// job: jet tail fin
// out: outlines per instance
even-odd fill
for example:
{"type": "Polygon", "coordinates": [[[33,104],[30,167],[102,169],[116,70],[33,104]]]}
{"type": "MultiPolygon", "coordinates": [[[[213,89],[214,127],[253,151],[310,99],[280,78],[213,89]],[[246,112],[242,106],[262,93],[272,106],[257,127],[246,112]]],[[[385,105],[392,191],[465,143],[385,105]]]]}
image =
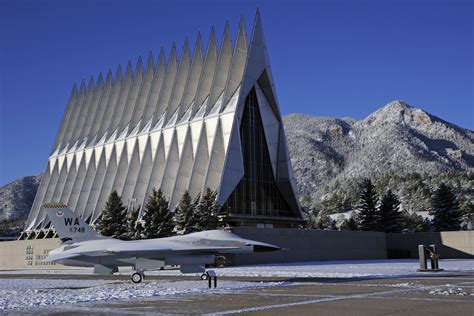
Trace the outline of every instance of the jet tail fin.
{"type": "Polygon", "coordinates": [[[77,215],[70,210],[66,205],[60,204],[45,204],[41,207],[46,208],[46,212],[60,238],[62,243],[70,241],[74,243],[75,242],[105,238],[97,232],[77,215]]]}

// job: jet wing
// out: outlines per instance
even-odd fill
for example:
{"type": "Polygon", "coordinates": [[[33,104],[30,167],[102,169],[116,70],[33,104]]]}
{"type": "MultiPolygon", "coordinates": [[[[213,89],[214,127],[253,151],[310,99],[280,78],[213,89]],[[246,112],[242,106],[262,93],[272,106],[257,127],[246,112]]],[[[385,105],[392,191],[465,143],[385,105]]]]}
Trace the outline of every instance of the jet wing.
{"type": "Polygon", "coordinates": [[[58,253],[56,254],[49,254],[46,258],[41,261],[46,262],[55,262],[60,260],[76,258],[82,255],[78,253],[58,253]]]}
{"type": "Polygon", "coordinates": [[[49,262],[55,262],[60,260],[71,259],[83,256],[87,256],[91,257],[115,255],[126,256],[142,256],[146,257],[150,255],[155,256],[162,254],[165,256],[172,254],[176,255],[182,253],[207,254],[214,254],[219,252],[219,251],[235,249],[235,247],[215,247],[204,246],[200,247],[196,246],[191,246],[184,247],[180,245],[180,247],[164,247],[157,245],[142,245],[138,244],[134,245],[130,245],[124,244],[124,245],[109,247],[101,251],[89,251],[70,253],[72,252],[65,252],[50,254],[42,261],[49,262]]]}
{"type": "Polygon", "coordinates": [[[97,257],[108,256],[112,254],[105,251],[90,251],[88,252],[63,252],[50,254],[42,261],[49,262],[55,262],[59,260],[69,259],[76,258],[82,256],[93,257],[97,257]]]}
{"type": "Polygon", "coordinates": [[[138,255],[140,256],[148,254],[153,255],[157,255],[161,254],[168,255],[171,253],[175,254],[184,253],[194,253],[198,254],[207,253],[216,253],[225,250],[238,249],[235,247],[209,246],[202,246],[179,244],[180,243],[163,245],[148,243],[150,244],[145,243],[143,244],[137,243],[135,244],[130,244],[118,245],[106,248],[106,253],[110,254],[125,255],[138,255]]]}

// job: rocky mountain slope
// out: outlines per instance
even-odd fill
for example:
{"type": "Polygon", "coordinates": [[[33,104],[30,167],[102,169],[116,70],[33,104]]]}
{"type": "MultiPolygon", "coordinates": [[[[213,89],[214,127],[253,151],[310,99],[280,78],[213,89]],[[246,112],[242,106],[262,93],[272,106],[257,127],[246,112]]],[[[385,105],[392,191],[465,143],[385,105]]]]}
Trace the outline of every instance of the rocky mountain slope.
{"type": "Polygon", "coordinates": [[[0,221],[8,220],[10,221],[25,220],[33,202],[35,195],[41,180],[42,175],[22,177],[0,188],[0,221]]]}
{"type": "Polygon", "coordinates": [[[427,205],[423,199],[429,198],[430,192],[440,181],[447,181],[463,193],[464,198],[474,197],[474,132],[449,123],[420,109],[412,107],[401,101],[393,101],[363,120],[327,118],[296,114],[284,117],[285,128],[299,193],[303,203],[313,208],[333,208],[337,212],[345,204],[353,204],[357,198],[357,185],[363,177],[369,177],[377,184],[381,191],[389,187],[402,197],[406,208],[418,211],[426,210],[427,205]]]}
{"type": "Polygon", "coordinates": [[[42,173],[41,175],[22,177],[0,188],[0,236],[5,237],[12,237],[19,236],[24,227],[27,218],[32,205],[42,177],[42,173]]]}

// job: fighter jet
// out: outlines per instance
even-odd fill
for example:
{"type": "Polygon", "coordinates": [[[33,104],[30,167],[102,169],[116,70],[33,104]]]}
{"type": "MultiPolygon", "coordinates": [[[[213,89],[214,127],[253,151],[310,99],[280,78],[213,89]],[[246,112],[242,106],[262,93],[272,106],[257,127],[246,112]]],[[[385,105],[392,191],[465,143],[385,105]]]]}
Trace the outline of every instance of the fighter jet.
{"type": "Polygon", "coordinates": [[[60,263],[67,266],[94,267],[94,274],[112,274],[118,271],[118,267],[127,266],[133,267],[134,271],[131,277],[132,282],[139,283],[143,280],[145,270],[159,269],[167,265],[179,265],[181,273],[202,273],[201,277],[204,281],[209,275],[206,271],[206,264],[215,264],[215,258],[218,254],[241,253],[264,252],[280,250],[278,246],[242,238],[237,235],[225,230],[211,230],[164,238],[126,241],[108,237],[102,236],[64,205],[58,204],[45,204],[44,207],[61,240],[60,247],[51,251],[44,261],[60,263]]]}

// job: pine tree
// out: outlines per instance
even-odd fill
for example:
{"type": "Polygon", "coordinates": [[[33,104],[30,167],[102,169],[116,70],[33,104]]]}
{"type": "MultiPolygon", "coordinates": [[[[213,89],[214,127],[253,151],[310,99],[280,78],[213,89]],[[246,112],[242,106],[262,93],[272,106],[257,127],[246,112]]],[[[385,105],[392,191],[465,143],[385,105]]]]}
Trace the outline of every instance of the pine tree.
{"type": "Polygon", "coordinates": [[[179,235],[187,233],[187,228],[190,224],[191,220],[193,216],[193,206],[192,199],[188,191],[185,191],[174,213],[175,230],[179,235]]]}
{"type": "Polygon", "coordinates": [[[382,198],[378,211],[378,215],[380,220],[380,227],[382,232],[390,233],[401,232],[402,228],[401,227],[402,216],[400,210],[399,211],[400,202],[397,196],[389,189],[386,193],[382,198]]]}
{"type": "Polygon", "coordinates": [[[305,222],[304,224],[304,228],[309,229],[315,229],[316,227],[316,214],[315,216],[316,211],[313,209],[308,208],[303,206],[302,209],[302,216],[305,222]]]}
{"type": "Polygon", "coordinates": [[[377,212],[376,205],[378,199],[376,193],[375,188],[370,179],[364,179],[362,185],[362,192],[360,196],[359,207],[360,211],[359,216],[360,224],[360,230],[367,231],[376,231],[380,230],[379,222],[379,218],[377,212]]]}
{"type": "Polygon", "coordinates": [[[200,231],[200,218],[201,214],[198,211],[201,199],[201,195],[199,192],[198,194],[193,201],[191,208],[192,212],[187,224],[183,233],[186,234],[195,232],[200,231]]]}
{"type": "Polygon", "coordinates": [[[141,238],[142,228],[143,230],[142,225],[138,220],[139,211],[140,207],[135,208],[134,206],[128,218],[127,219],[127,230],[124,236],[124,239],[131,240],[136,240],[141,238]]]}
{"type": "Polygon", "coordinates": [[[471,202],[466,202],[461,211],[462,215],[463,229],[468,230],[473,230],[474,228],[473,226],[474,222],[474,204],[471,202]]]}
{"type": "Polygon", "coordinates": [[[206,216],[205,217],[205,226],[207,230],[213,230],[218,228],[219,226],[219,220],[217,216],[217,212],[218,208],[217,203],[217,191],[214,191],[208,188],[207,187],[205,195],[204,195],[202,199],[203,201],[206,216]]]}
{"type": "Polygon", "coordinates": [[[196,221],[195,230],[198,231],[210,230],[218,228],[217,205],[216,200],[217,192],[207,188],[205,194],[201,198],[197,206],[194,210],[194,214],[196,221]]]}
{"type": "Polygon", "coordinates": [[[110,236],[116,238],[121,238],[127,230],[126,215],[126,208],[124,207],[120,197],[115,190],[110,194],[100,218],[96,224],[96,228],[98,232],[105,236],[110,236]]]}
{"type": "Polygon", "coordinates": [[[402,231],[405,232],[427,232],[431,231],[431,224],[429,220],[430,219],[424,218],[420,215],[419,216],[416,212],[410,213],[405,210],[401,212],[402,219],[401,217],[401,223],[402,231]]]}
{"type": "Polygon", "coordinates": [[[460,229],[462,220],[462,215],[459,209],[459,204],[457,199],[452,188],[448,186],[442,182],[434,193],[431,200],[431,206],[430,215],[433,215],[433,227],[435,231],[456,231],[460,229]]]}
{"type": "Polygon", "coordinates": [[[336,221],[334,220],[328,215],[324,212],[321,212],[320,216],[317,218],[316,225],[316,229],[327,230],[337,230],[336,221]]]}
{"type": "Polygon", "coordinates": [[[343,224],[341,227],[341,230],[356,231],[360,230],[359,229],[358,218],[353,213],[343,224]]]}
{"type": "Polygon", "coordinates": [[[162,192],[161,189],[155,190],[154,188],[151,194],[145,207],[145,212],[143,218],[144,224],[144,228],[143,235],[145,239],[154,238],[167,237],[172,236],[174,227],[173,219],[173,215],[169,209],[169,204],[162,192]]]}

